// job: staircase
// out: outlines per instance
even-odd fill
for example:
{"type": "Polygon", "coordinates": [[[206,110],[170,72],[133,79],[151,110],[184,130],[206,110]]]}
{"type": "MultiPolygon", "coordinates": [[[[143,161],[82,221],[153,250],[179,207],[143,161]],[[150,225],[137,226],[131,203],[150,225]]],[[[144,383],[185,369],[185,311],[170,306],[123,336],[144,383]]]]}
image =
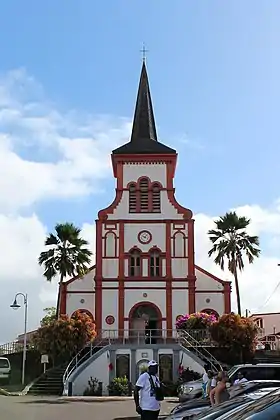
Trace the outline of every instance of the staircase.
{"type": "Polygon", "coordinates": [[[109,339],[102,337],[102,331],[96,338],[93,343],[87,344],[70,362],[64,371],[62,379],[63,387],[63,394],[67,393],[67,395],[71,395],[72,391],[68,389],[68,384],[70,376],[75,372],[77,368],[83,364],[96,353],[104,347],[111,343],[109,339]]]}
{"type": "Polygon", "coordinates": [[[210,345],[207,341],[203,344],[202,342],[196,340],[194,336],[190,334],[185,330],[186,331],[180,331],[180,337],[181,345],[186,348],[193,352],[196,356],[200,358],[205,364],[209,365],[214,372],[217,372],[224,369],[222,366],[216,358],[207,350],[206,345],[210,345]]]}
{"type": "Polygon", "coordinates": [[[61,365],[63,366],[56,367],[48,370],[37,379],[32,385],[29,390],[27,394],[32,395],[55,395],[59,396],[62,395],[63,389],[63,376],[67,365],[61,365]]]}

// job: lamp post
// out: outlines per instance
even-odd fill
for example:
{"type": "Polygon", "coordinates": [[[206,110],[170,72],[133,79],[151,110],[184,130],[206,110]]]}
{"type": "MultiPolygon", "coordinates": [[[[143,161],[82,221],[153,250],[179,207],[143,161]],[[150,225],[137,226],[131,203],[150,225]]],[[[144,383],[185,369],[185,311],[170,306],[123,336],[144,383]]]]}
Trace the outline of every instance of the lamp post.
{"type": "Polygon", "coordinates": [[[24,311],[24,343],[23,349],[22,370],[22,385],[26,384],[25,383],[25,368],[26,362],[27,342],[27,319],[28,299],[28,294],[18,293],[15,296],[13,304],[10,305],[11,308],[15,310],[19,309],[21,306],[17,301],[17,299],[20,295],[23,299],[24,311]]]}

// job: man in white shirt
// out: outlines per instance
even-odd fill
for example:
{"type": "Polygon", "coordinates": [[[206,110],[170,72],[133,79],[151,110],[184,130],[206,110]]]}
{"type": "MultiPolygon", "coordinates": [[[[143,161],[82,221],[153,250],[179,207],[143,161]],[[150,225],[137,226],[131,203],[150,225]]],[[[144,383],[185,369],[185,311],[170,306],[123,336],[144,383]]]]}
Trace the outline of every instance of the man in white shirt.
{"type": "Polygon", "coordinates": [[[136,383],[134,393],[134,397],[136,408],[137,413],[141,415],[141,420],[157,420],[159,416],[160,410],[160,402],[156,398],[155,388],[160,388],[160,383],[159,379],[157,375],[158,371],[158,363],[153,360],[148,363],[148,372],[145,372],[140,375],[136,383]]]}
{"type": "Polygon", "coordinates": [[[237,379],[235,380],[233,384],[234,386],[236,385],[240,385],[247,382],[248,381],[245,377],[245,373],[243,373],[240,371],[239,373],[238,371],[237,379]]]}

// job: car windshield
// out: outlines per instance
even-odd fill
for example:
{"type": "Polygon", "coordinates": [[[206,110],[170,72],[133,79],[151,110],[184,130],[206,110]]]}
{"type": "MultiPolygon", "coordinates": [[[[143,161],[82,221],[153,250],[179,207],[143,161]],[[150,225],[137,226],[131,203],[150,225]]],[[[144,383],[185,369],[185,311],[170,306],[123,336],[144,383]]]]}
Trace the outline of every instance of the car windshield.
{"type": "Polygon", "coordinates": [[[248,418],[248,415],[252,415],[258,413],[262,411],[266,408],[273,405],[274,404],[279,403],[280,391],[280,389],[276,390],[278,391],[274,391],[254,402],[247,407],[240,411],[236,413],[234,417],[229,417],[233,420],[244,420],[248,418]]]}
{"type": "Polygon", "coordinates": [[[251,400],[247,397],[240,397],[233,400],[230,400],[223,403],[218,406],[212,407],[210,407],[202,412],[201,414],[196,417],[196,420],[202,419],[208,415],[208,414],[220,412],[220,414],[221,414],[238,406],[251,400]]]}
{"type": "Polygon", "coordinates": [[[227,371],[228,376],[231,376],[236,370],[236,366],[234,366],[227,371]]]}
{"type": "Polygon", "coordinates": [[[0,368],[9,368],[9,363],[7,359],[2,358],[1,360],[0,358],[0,368]]]}

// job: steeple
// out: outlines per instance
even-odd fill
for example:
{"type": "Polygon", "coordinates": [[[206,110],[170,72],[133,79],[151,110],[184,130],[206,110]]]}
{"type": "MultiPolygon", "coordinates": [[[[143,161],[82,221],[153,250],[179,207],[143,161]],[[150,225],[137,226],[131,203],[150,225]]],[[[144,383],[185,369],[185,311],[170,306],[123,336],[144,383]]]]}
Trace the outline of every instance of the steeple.
{"type": "Polygon", "coordinates": [[[145,61],[144,59],[143,61],[141,73],[137,97],[133,122],[132,131],[130,142],[112,151],[113,154],[176,154],[175,150],[159,142],[158,142],[152,103],[145,61]]]}
{"type": "Polygon", "coordinates": [[[132,133],[131,138],[131,142],[139,141],[143,140],[148,140],[157,141],[157,136],[154,116],[152,103],[145,61],[143,61],[136,104],[133,123],[132,133]]]}

